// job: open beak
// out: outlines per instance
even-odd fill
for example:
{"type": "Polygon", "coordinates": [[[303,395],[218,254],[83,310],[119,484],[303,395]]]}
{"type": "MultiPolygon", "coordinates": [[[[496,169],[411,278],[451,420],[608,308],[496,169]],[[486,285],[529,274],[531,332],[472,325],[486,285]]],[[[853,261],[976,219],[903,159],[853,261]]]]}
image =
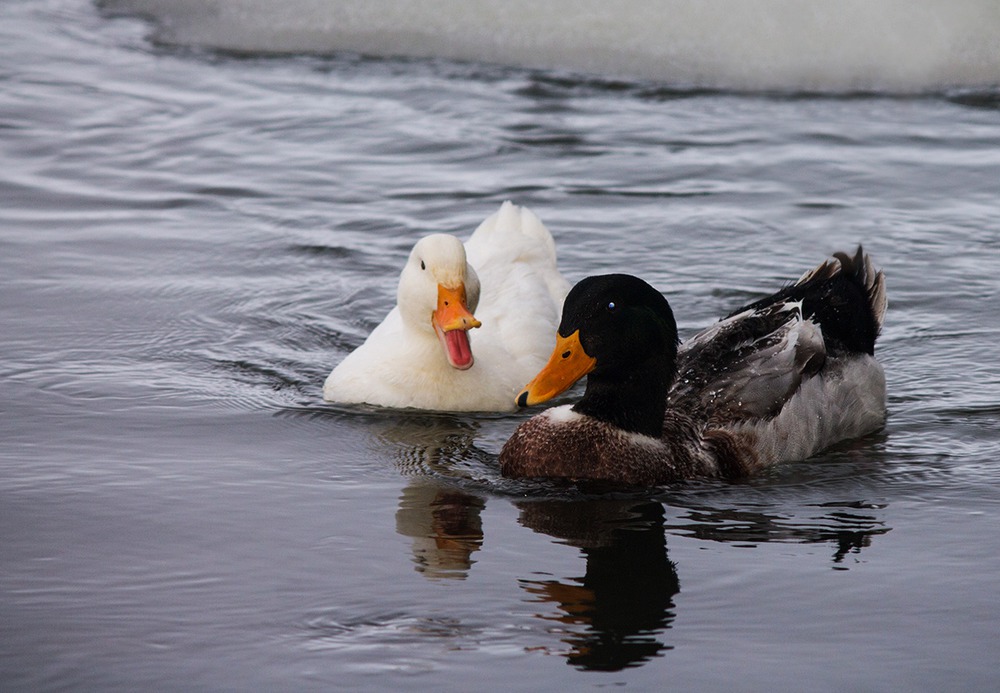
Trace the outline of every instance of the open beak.
{"type": "Polygon", "coordinates": [[[566,337],[557,334],[556,346],[547,364],[515,399],[519,407],[524,407],[542,403],[562,393],[595,368],[597,362],[584,351],[579,338],[579,329],[566,337]]]}
{"type": "Polygon", "coordinates": [[[471,367],[474,362],[467,331],[482,325],[467,308],[465,285],[461,284],[452,289],[439,284],[437,306],[432,315],[432,323],[451,366],[460,370],[465,370],[471,367]]]}

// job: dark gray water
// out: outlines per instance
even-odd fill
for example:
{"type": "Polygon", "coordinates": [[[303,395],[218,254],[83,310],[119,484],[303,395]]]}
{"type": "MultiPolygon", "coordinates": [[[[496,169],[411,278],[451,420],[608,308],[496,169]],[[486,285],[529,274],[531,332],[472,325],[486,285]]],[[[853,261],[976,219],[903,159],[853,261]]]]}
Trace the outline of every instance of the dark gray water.
{"type": "Polygon", "coordinates": [[[347,55],[265,57],[154,43],[142,21],[103,14],[82,0],[0,4],[0,688],[7,690],[329,690],[334,688],[547,690],[625,685],[642,690],[988,690],[997,685],[1000,553],[1000,311],[1000,98],[990,89],[939,89],[920,94],[817,95],[676,90],[662,83],[577,77],[563,72],[347,55]],[[612,270],[638,273],[666,293],[685,334],[799,275],[834,251],[863,243],[887,274],[890,308],[877,353],[887,372],[890,414],[884,431],[745,483],[694,482],[635,497],[596,496],[500,479],[495,454],[522,417],[417,414],[325,406],[321,380],[393,306],[396,278],[411,245],[429,231],[467,234],[506,198],[531,207],[552,230],[568,278],[612,270]]]}

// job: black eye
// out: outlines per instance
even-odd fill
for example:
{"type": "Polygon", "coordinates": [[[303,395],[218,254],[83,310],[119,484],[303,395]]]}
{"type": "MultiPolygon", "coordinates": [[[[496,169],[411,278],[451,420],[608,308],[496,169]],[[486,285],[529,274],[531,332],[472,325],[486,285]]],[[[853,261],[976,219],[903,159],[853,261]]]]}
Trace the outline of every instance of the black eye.
{"type": "Polygon", "coordinates": [[[607,306],[607,310],[610,312],[614,312],[616,309],[616,304],[612,301],[613,302],[609,302],[607,306]]]}
{"type": "Polygon", "coordinates": [[[426,270],[426,267],[424,261],[421,260],[420,267],[421,265],[421,270],[426,270]]]}

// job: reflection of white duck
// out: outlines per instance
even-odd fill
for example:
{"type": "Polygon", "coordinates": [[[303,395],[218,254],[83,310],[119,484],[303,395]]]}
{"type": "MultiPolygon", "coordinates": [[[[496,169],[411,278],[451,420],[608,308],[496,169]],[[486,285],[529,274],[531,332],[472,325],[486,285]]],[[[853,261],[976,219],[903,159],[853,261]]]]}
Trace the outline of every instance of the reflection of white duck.
{"type": "Polygon", "coordinates": [[[424,238],[415,245],[400,276],[396,306],[360,347],[346,357],[326,379],[323,393],[325,400],[343,403],[367,403],[390,407],[461,411],[503,411],[515,409],[515,395],[545,363],[553,343],[553,335],[569,285],[557,269],[554,242],[548,230],[530,210],[505,202],[498,212],[486,219],[464,245],[455,237],[438,233],[424,238]],[[470,340],[471,328],[478,328],[470,340]]]}

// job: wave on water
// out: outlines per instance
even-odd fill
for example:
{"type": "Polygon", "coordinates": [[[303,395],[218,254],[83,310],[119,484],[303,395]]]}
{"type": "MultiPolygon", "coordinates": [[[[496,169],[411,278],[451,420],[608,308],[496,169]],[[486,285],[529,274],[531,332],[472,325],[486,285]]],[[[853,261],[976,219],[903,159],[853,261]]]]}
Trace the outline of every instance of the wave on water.
{"type": "Polygon", "coordinates": [[[682,88],[840,92],[865,91],[918,92],[968,88],[980,89],[1000,86],[1000,3],[992,0],[622,0],[614,3],[592,0],[226,0],[99,0],[100,7],[114,14],[141,15],[154,21],[156,42],[244,53],[358,53],[370,56],[440,58],[660,81],[682,88]]]}

